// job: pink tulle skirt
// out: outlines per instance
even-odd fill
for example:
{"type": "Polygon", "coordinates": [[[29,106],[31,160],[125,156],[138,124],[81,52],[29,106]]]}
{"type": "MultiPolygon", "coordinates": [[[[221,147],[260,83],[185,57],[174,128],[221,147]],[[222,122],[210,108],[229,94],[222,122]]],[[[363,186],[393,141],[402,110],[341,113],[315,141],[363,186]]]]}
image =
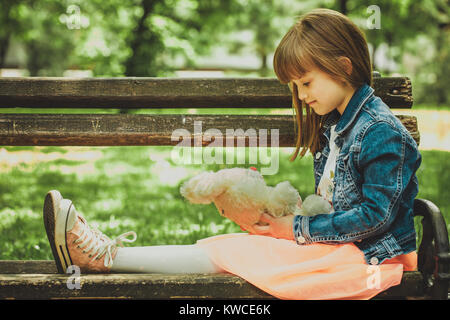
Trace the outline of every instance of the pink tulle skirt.
{"type": "Polygon", "coordinates": [[[318,243],[306,245],[298,245],[293,241],[243,233],[221,235],[199,240],[197,244],[206,250],[212,261],[226,271],[241,277],[262,290],[280,299],[312,299],[316,300],[331,299],[369,299],[381,292],[393,286],[400,284],[404,270],[409,271],[415,270],[417,266],[417,254],[413,252],[384,261],[381,265],[373,266],[369,265],[365,262],[363,253],[352,243],[336,245],[318,243]]]}

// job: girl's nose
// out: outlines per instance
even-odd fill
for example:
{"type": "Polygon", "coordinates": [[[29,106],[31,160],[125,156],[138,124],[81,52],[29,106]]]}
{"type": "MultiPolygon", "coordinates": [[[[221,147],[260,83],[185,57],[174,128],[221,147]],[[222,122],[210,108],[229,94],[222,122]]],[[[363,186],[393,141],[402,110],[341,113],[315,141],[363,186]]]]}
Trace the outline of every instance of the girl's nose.
{"type": "Polygon", "coordinates": [[[305,100],[307,98],[307,94],[303,91],[299,91],[298,94],[298,98],[301,100],[305,100]]]}

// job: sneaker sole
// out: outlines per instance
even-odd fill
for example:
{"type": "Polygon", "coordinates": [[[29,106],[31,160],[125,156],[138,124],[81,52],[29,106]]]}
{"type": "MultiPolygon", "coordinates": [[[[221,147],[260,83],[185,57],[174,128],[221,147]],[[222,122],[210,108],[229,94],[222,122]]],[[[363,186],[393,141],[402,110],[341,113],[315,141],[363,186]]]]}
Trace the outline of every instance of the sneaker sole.
{"type": "Polygon", "coordinates": [[[66,241],[66,227],[70,209],[73,203],[69,200],[63,199],[59,191],[53,190],[47,193],[44,203],[43,214],[45,227],[47,235],[55,261],[57,269],[59,273],[65,274],[67,269],[72,263],[69,253],[66,241]]]}

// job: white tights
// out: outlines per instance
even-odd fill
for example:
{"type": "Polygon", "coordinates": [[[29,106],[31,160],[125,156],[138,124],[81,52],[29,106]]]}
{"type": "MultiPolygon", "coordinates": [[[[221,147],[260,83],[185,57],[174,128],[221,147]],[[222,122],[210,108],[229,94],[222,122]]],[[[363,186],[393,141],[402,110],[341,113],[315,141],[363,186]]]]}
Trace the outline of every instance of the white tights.
{"type": "Polygon", "coordinates": [[[159,246],[131,247],[120,247],[113,261],[111,272],[147,273],[214,273],[225,272],[221,268],[214,264],[209,258],[204,249],[196,245],[163,245],[159,246]]]}

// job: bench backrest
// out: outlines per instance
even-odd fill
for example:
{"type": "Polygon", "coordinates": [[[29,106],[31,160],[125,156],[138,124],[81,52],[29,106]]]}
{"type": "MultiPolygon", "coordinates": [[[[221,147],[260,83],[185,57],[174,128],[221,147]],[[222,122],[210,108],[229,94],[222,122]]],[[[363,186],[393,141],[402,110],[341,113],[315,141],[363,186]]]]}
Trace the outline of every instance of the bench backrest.
{"type": "MultiPolygon", "coordinates": [[[[185,78],[0,78],[0,108],[24,107],[29,108],[187,108],[272,108],[283,109],[291,108],[291,94],[288,87],[271,78],[219,78],[213,79],[185,78]]],[[[271,145],[271,133],[274,128],[279,136],[278,147],[295,147],[294,116],[285,114],[243,115],[159,114],[47,114],[25,113],[0,113],[0,145],[87,146],[147,145],[152,146],[177,145],[180,139],[173,139],[173,133],[178,129],[193,133],[197,124],[197,135],[202,135],[201,145],[206,146],[211,143],[210,137],[205,139],[205,133],[210,129],[216,129],[223,133],[228,129],[235,129],[234,140],[244,139],[249,147],[248,130],[267,130],[267,146],[271,145]]],[[[411,83],[407,77],[374,77],[375,95],[379,96],[390,108],[411,108],[413,101],[411,83]]],[[[419,136],[416,118],[412,116],[400,115],[398,117],[409,131],[418,144],[419,136]]]]}

